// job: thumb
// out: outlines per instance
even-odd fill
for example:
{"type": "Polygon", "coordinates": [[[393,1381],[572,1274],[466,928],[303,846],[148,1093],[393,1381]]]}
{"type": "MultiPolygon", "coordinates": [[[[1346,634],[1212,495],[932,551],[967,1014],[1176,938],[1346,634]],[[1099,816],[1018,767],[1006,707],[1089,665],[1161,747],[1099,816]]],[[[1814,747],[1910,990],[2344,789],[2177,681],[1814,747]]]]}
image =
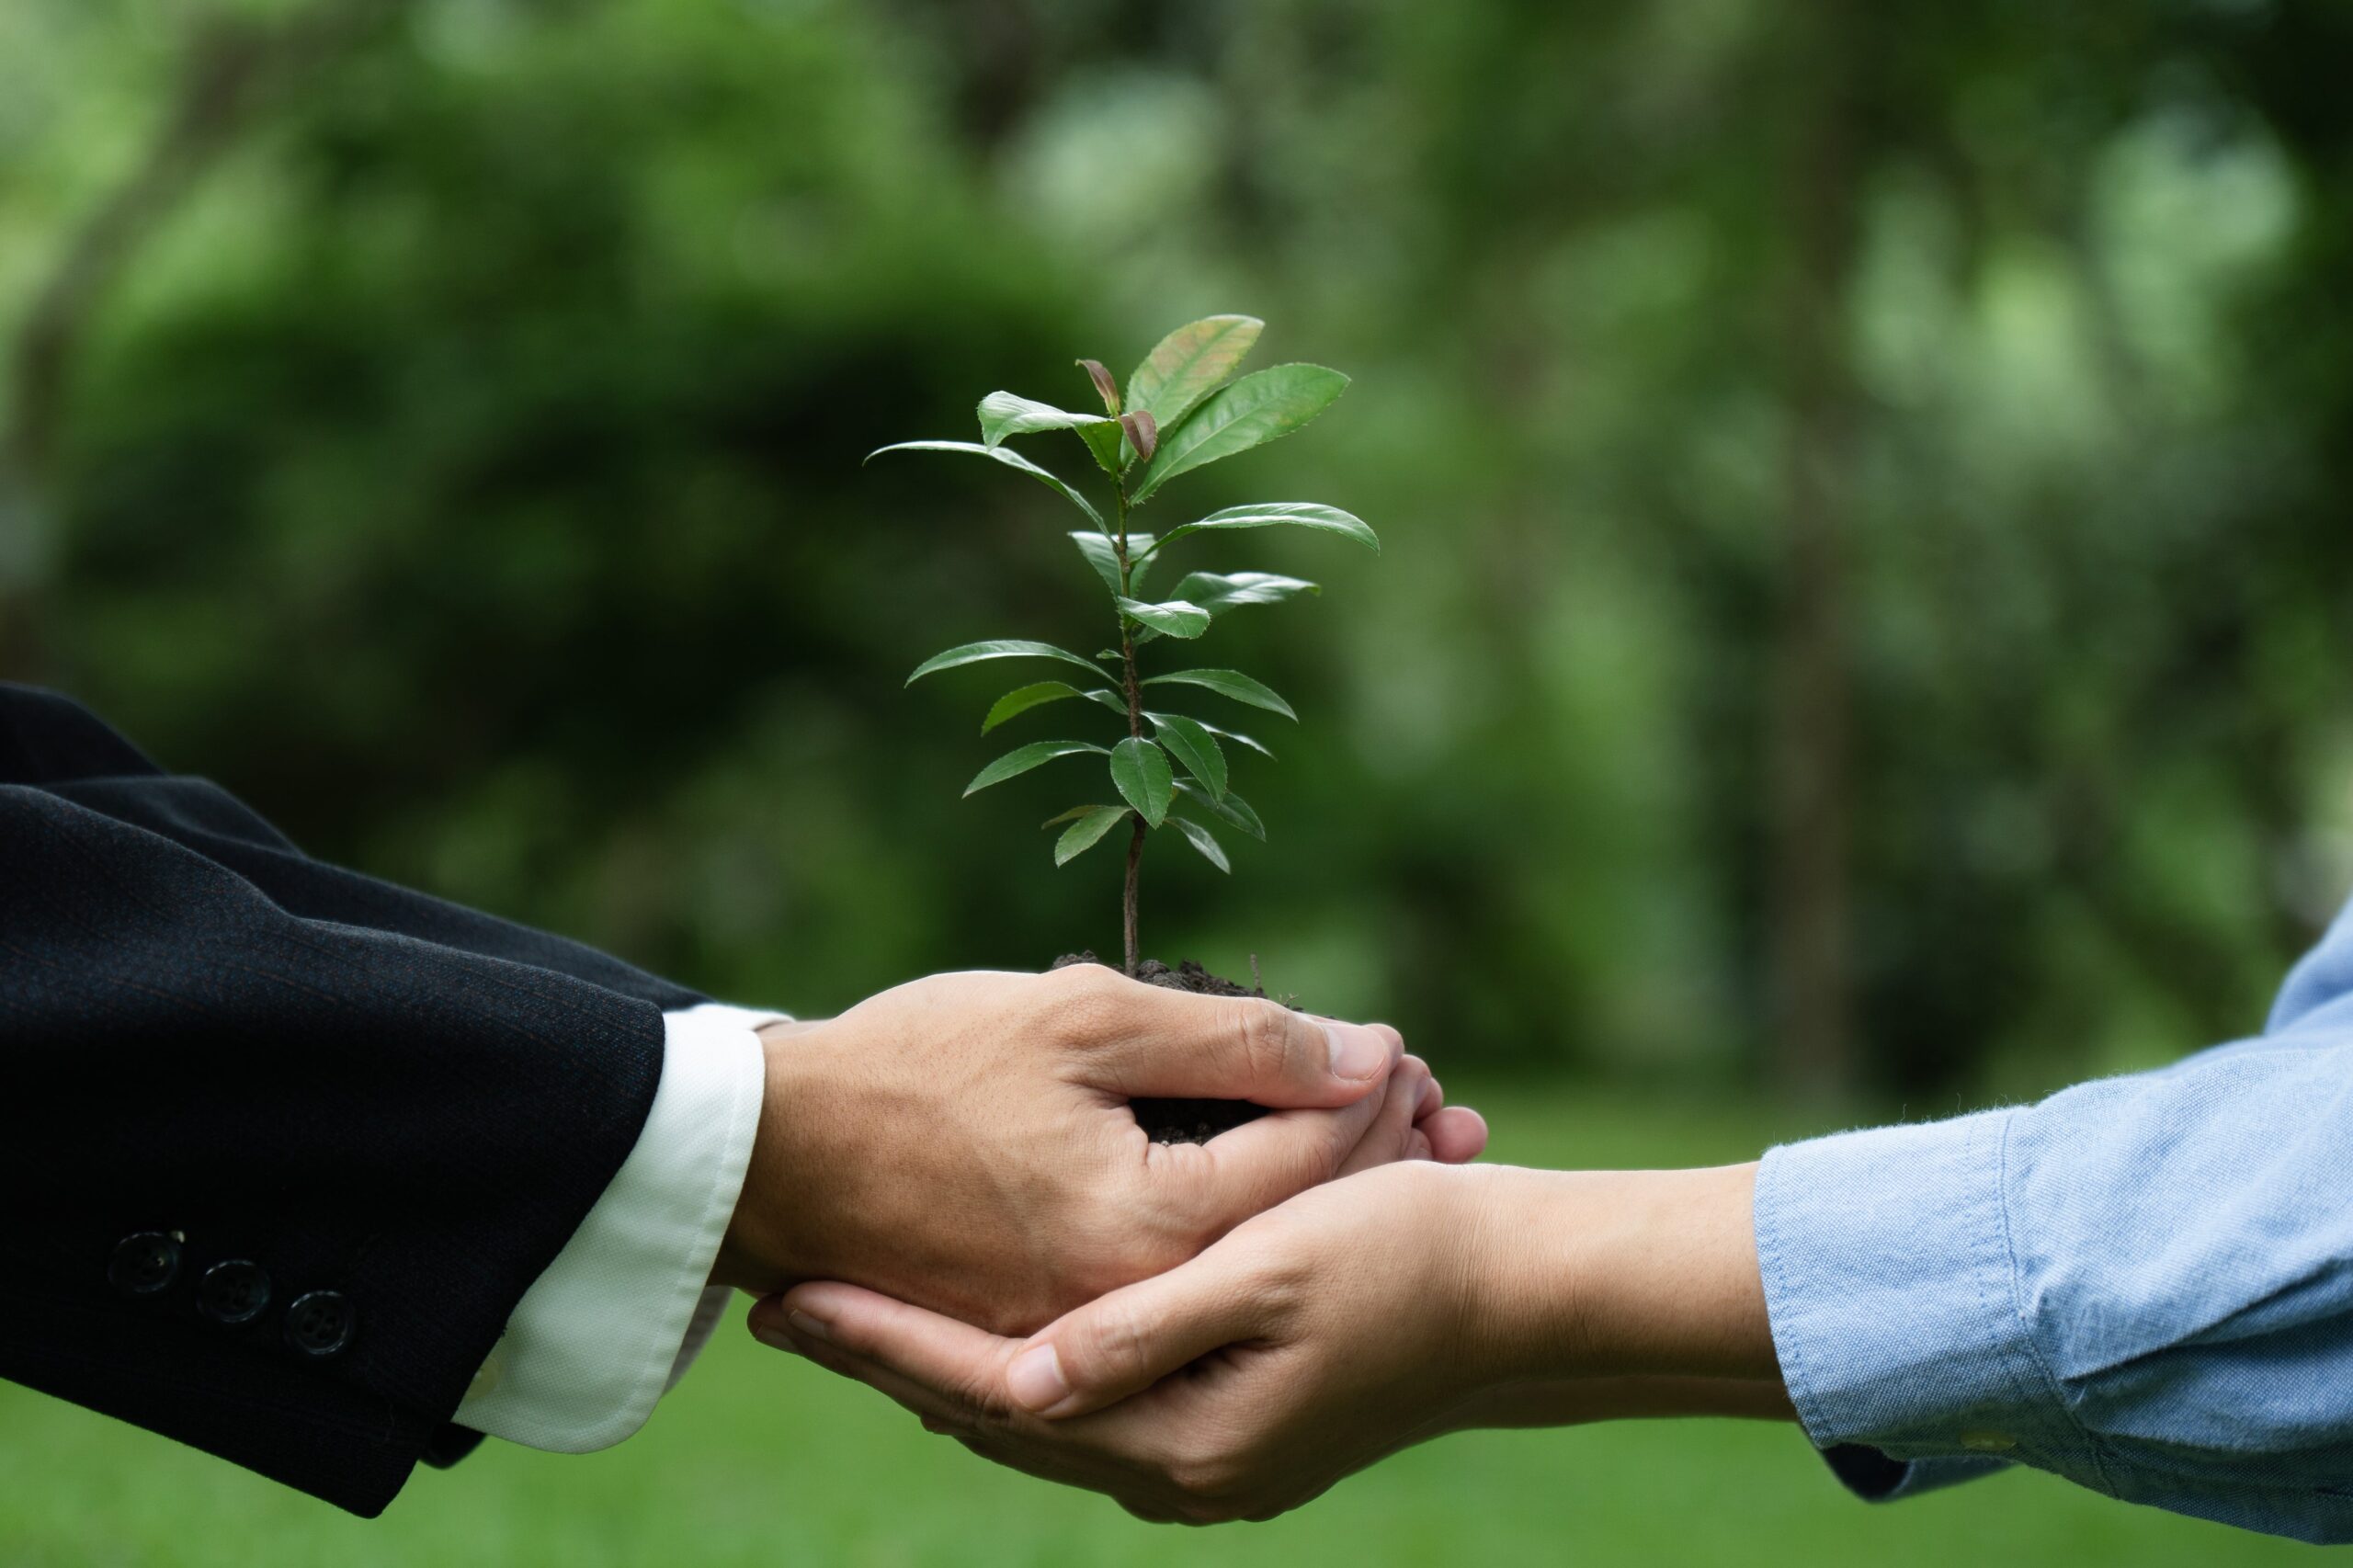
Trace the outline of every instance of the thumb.
{"type": "Polygon", "coordinates": [[[1013,1403],[1040,1416],[1056,1420],[1097,1410],[1142,1391],[1211,1351],[1259,1335],[1270,1311],[1245,1259],[1247,1248],[1232,1243],[1211,1247],[1190,1262],[1149,1279],[1114,1291],[1072,1312],[1033,1337],[1005,1367],[1005,1388],[1013,1403]]]}
{"type": "Polygon", "coordinates": [[[1263,998],[1201,995],[1147,984],[1102,971],[1102,978],[1087,982],[1104,993],[1079,1017],[1080,1040],[1097,1085],[1126,1097],[1162,1096],[1243,1099],[1278,1108],[1333,1108],[1354,1104],[1382,1081],[1402,1053],[1402,1041],[1393,1029],[1317,1018],[1263,998]]]}

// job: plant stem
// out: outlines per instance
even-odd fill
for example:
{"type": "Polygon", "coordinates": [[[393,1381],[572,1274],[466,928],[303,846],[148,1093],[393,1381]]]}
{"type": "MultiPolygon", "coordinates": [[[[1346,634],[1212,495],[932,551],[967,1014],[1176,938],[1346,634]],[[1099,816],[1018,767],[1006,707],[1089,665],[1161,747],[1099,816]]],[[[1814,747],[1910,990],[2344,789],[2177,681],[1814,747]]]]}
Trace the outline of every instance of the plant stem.
{"type": "MultiPolygon", "coordinates": [[[[1139,973],[1139,892],[1140,861],[1148,826],[1140,813],[1136,813],[1128,851],[1122,898],[1124,972],[1132,979],[1139,973]]],[[[1124,694],[1131,738],[1141,739],[1142,714],[1131,624],[1123,610],[1119,613],[1124,694]]],[[[1115,487],[1118,529],[1113,540],[1120,580],[1120,597],[1133,598],[1126,520],[1128,505],[1123,483],[1115,487]]]]}
{"type": "Polygon", "coordinates": [[[1123,901],[1123,932],[1125,957],[1125,972],[1131,978],[1138,977],[1140,966],[1138,929],[1138,884],[1141,856],[1147,830],[1143,820],[1139,816],[1135,818],[1127,855],[1123,901]]]}

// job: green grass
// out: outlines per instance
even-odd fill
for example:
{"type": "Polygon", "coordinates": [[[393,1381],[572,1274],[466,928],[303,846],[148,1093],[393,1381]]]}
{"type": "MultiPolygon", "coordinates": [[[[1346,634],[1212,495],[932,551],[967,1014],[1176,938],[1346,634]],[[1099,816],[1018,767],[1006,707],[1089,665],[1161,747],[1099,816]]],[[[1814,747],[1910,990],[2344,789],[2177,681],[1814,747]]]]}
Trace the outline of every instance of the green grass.
{"type": "MultiPolygon", "coordinates": [[[[2106,1500],[2047,1477],[2018,1472],[1882,1509],[1852,1501],[1791,1430],[1729,1423],[1678,1423],[1455,1437],[1398,1457],[1279,1522],[1202,1532],[1143,1526],[1105,1501],[998,1471],[922,1429],[878,1396],[760,1347],[732,1327],[642,1434],[618,1449],[583,1458],[545,1455],[492,1443],[452,1472],[420,1471],[383,1519],[364,1522],[176,1445],[12,1386],[0,1389],[0,1562],[10,1568],[241,1568],[484,1563],[593,1568],[622,1564],[1068,1565],[1078,1568],[1173,1562],[1312,1568],[1316,1564],[1569,1563],[1959,1565],[2128,1562],[2138,1568],[2288,1562],[2301,1548],[2106,1500]]],[[[1641,1165],[1736,1159],[1805,1128],[1724,1107],[1683,1110],[1518,1086],[1469,1094],[1456,1083],[1454,1098],[1481,1102],[1497,1126],[1497,1155],[1536,1164],[1641,1165]]]]}

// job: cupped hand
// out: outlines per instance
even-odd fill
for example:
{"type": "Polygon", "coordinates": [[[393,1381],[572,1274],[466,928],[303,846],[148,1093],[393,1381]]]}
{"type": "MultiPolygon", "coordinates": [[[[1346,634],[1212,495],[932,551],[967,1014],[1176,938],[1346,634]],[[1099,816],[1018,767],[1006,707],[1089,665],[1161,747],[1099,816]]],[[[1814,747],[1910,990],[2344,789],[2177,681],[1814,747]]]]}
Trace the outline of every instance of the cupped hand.
{"type": "Polygon", "coordinates": [[[867,1290],[835,1283],[809,1284],[754,1309],[754,1332],[879,1389],[982,1455],[1036,1475],[1107,1493],[1141,1517],[1193,1522],[1268,1517],[1316,1495],[1339,1478],[1391,1451],[1466,1421],[1487,1381],[1465,1313],[1473,1215],[1458,1179],[1477,1174],[1410,1162],[1356,1173],[1245,1222],[1191,1263],[1083,1306],[1029,1341],[1006,1338],[867,1290]]]}
{"type": "Polygon", "coordinates": [[[771,1030],[761,1124],[741,1199],[712,1279],[769,1293],[806,1279],[847,1280],[1006,1333],[1030,1332],[1077,1304],[1188,1259],[1246,1218],[1345,1172],[1412,1156],[1471,1157],[1484,1133],[1472,1113],[1448,1110],[1420,1064],[1400,1074],[1401,1041],[1392,1029],[1313,1018],[1261,999],[1203,996],[1153,987],[1090,964],[1041,974],[974,972],[936,976],[892,989],[832,1019],[771,1030]],[[1152,1143],[1127,1106],[1142,1096],[1238,1098],[1279,1108],[1202,1145],[1152,1143]]]}
{"type": "Polygon", "coordinates": [[[1566,1424],[1617,1416],[1708,1414],[1788,1418],[1766,1330],[1745,1212],[1748,1172],[1560,1174],[1401,1163],[1315,1188],[1241,1225],[1193,1261],[1078,1309],[1029,1339],[1005,1338],[854,1286],[815,1282],[754,1307],[754,1333],[875,1387],[983,1456],[1037,1475],[1104,1492],[1143,1518],[1197,1523],[1273,1517],[1393,1450],[1462,1426],[1566,1424]]]}

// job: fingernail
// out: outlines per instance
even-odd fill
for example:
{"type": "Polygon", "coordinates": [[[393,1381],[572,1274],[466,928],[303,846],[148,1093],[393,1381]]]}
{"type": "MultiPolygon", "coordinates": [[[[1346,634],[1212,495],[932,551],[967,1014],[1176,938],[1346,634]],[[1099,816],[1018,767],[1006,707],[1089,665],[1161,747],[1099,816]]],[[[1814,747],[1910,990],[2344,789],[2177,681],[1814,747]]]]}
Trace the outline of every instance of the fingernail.
{"type": "Polygon", "coordinates": [[[1061,1367],[1057,1352],[1051,1344],[1034,1347],[1019,1356],[1006,1370],[1006,1388],[1015,1401],[1031,1412],[1044,1412],[1069,1397],[1070,1391],[1061,1367]]]}
{"type": "Polygon", "coordinates": [[[764,1345],[775,1349],[797,1352],[798,1347],[792,1339],[781,1328],[764,1323],[754,1325],[752,1331],[756,1338],[764,1345]]]}
{"type": "Polygon", "coordinates": [[[804,1336],[823,1342],[830,1341],[829,1326],[820,1320],[801,1310],[794,1309],[788,1312],[787,1316],[793,1328],[804,1336]]]}
{"type": "Polygon", "coordinates": [[[1363,1081],[1377,1077],[1389,1063],[1390,1054],[1386,1041],[1371,1028],[1351,1024],[1325,1023],[1330,1048],[1332,1071],[1342,1079],[1363,1081]]]}

